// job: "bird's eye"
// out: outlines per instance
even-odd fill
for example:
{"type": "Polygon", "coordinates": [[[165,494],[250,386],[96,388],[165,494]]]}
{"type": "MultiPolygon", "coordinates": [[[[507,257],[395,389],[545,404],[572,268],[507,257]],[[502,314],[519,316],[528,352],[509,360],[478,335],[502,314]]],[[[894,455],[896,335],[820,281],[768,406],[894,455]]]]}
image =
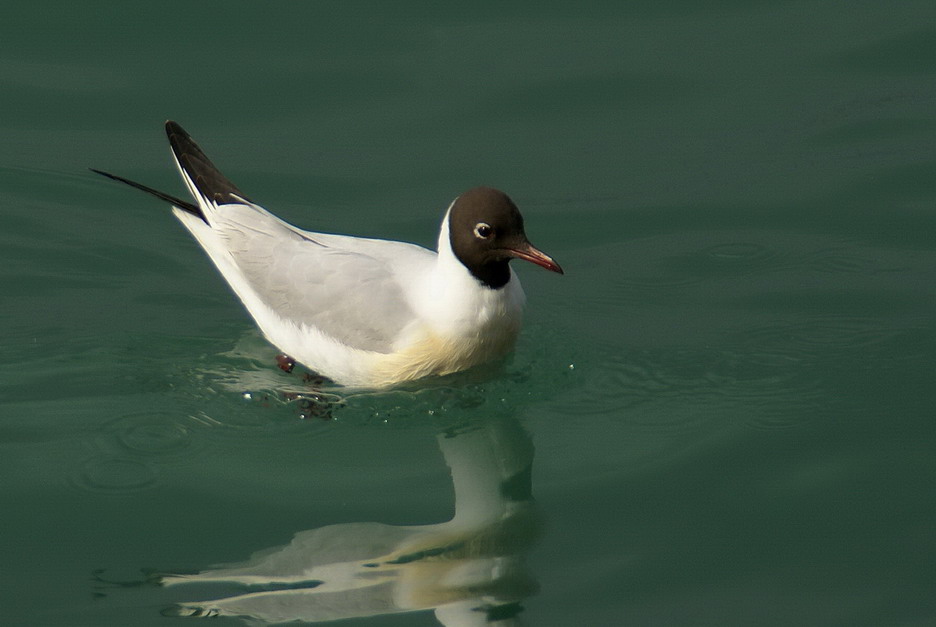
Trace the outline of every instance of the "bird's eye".
{"type": "Polygon", "coordinates": [[[474,233],[478,238],[483,239],[487,239],[491,237],[493,233],[493,228],[486,223],[481,223],[477,224],[474,229],[474,233]]]}

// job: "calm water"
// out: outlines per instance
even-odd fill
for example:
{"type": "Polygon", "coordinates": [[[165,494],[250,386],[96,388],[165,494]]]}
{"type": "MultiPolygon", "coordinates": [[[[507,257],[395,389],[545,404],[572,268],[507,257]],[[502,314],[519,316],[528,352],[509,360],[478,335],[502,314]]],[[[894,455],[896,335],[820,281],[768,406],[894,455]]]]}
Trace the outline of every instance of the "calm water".
{"type": "Polygon", "coordinates": [[[487,619],[536,625],[936,625],[936,419],[936,328],[936,9],[931,2],[723,2],[650,2],[441,8],[429,3],[161,3],[139,8],[119,3],[23,3],[6,8],[0,31],[0,482],[0,616],[4,625],[197,625],[179,614],[226,612],[270,621],[348,619],[345,625],[476,625],[487,619]],[[304,389],[300,380],[275,369],[273,354],[190,237],[158,203],[88,173],[87,166],[110,169],[181,195],[161,127],[165,118],[180,120],[242,190],[301,227],[433,243],[441,213],[456,194],[479,182],[508,190],[525,213],[531,239],[563,263],[566,277],[519,267],[531,305],[516,357],[500,370],[400,392],[335,396],[328,421],[283,393],[304,389]]]}

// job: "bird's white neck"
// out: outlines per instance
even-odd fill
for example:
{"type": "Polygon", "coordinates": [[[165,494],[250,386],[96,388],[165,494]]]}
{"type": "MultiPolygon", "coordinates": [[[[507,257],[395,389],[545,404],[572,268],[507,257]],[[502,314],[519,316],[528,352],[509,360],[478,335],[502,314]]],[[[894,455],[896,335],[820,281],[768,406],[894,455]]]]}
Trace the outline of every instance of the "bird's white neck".
{"type": "Polygon", "coordinates": [[[449,232],[449,215],[450,207],[442,222],[438,242],[436,264],[426,282],[428,291],[425,302],[430,304],[428,313],[436,329],[445,334],[475,334],[487,331],[497,333],[501,327],[518,329],[525,299],[518,279],[511,269],[511,279],[502,288],[492,289],[482,284],[455,255],[452,249],[449,232]]]}

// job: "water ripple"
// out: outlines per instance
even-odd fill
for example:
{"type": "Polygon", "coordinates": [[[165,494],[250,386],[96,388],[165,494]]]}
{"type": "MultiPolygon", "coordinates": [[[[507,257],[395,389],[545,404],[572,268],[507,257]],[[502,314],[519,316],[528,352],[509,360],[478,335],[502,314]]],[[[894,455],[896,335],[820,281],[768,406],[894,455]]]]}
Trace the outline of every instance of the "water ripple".
{"type": "Polygon", "coordinates": [[[739,337],[747,344],[778,350],[802,356],[825,356],[837,350],[850,350],[882,343],[893,338],[901,333],[900,329],[893,326],[885,326],[876,318],[847,315],[828,314],[794,321],[777,322],[743,332],[739,337]]]}
{"type": "Polygon", "coordinates": [[[777,253],[767,246],[752,242],[730,242],[714,245],[700,251],[701,254],[710,258],[718,260],[731,261],[741,261],[764,260],[776,257],[777,253]]]}
{"type": "Polygon", "coordinates": [[[881,273],[891,273],[900,272],[907,269],[904,264],[905,260],[893,258],[892,254],[885,254],[880,251],[869,251],[858,249],[858,253],[852,248],[840,246],[818,250],[808,257],[808,263],[812,269],[818,272],[834,274],[853,274],[869,276],[881,273]]]}
{"type": "Polygon", "coordinates": [[[575,394],[575,402],[563,403],[562,411],[572,416],[595,415],[611,416],[615,414],[632,426],[656,432],[692,431],[706,422],[739,418],[752,426],[776,428],[795,425],[805,420],[803,407],[820,393],[822,378],[797,356],[782,351],[764,350],[689,349],[636,350],[609,356],[588,376],[583,393],[575,394]]]}
{"type": "MultiPolygon", "coordinates": [[[[607,356],[592,372],[582,372],[586,378],[583,390],[574,395],[574,402],[562,403],[564,413],[573,416],[596,415],[619,415],[630,422],[636,414],[635,409],[642,406],[665,403],[679,397],[690,397],[701,387],[708,385],[703,372],[688,366],[696,360],[689,359],[685,352],[660,353],[644,350],[607,356]]],[[[698,422],[700,416],[682,412],[674,412],[669,415],[656,414],[652,422],[659,428],[667,430],[690,426],[698,422]]]]}
{"type": "Polygon", "coordinates": [[[615,246],[612,250],[602,249],[595,257],[601,259],[614,259],[614,267],[603,272],[605,288],[583,296],[587,302],[599,307],[619,307],[625,305],[643,305],[650,299],[678,294],[684,289],[730,277],[769,273],[789,266],[793,260],[783,246],[772,243],[767,234],[744,231],[733,233],[696,231],[684,233],[673,233],[629,241],[615,246]]]}
{"type": "Polygon", "coordinates": [[[137,492],[152,488],[157,484],[157,473],[151,465],[140,460],[126,457],[114,457],[106,455],[98,455],[83,462],[69,478],[70,485],[80,490],[99,493],[122,494],[137,492]]]}
{"type": "Polygon", "coordinates": [[[162,457],[188,454],[193,442],[193,425],[181,422],[177,416],[168,412],[153,410],[121,416],[105,424],[102,429],[106,437],[113,440],[117,446],[130,454],[162,457]]]}

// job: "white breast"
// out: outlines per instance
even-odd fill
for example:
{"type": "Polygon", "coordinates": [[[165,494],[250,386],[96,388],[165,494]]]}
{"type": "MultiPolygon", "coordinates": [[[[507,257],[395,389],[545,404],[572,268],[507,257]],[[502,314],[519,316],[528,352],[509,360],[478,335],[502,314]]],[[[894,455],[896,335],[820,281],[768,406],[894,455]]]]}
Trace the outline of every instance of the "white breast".
{"type": "Polygon", "coordinates": [[[410,305],[416,313],[418,321],[396,344],[394,352],[377,358],[372,372],[377,385],[386,385],[431,375],[444,375],[463,370],[503,356],[512,349],[520,330],[525,297],[518,278],[511,272],[511,280],[501,289],[491,289],[481,284],[453,254],[448,237],[448,215],[445,216],[440,233],[436,263],[421,276],[413,278],[409,285],[410,305]]]}

